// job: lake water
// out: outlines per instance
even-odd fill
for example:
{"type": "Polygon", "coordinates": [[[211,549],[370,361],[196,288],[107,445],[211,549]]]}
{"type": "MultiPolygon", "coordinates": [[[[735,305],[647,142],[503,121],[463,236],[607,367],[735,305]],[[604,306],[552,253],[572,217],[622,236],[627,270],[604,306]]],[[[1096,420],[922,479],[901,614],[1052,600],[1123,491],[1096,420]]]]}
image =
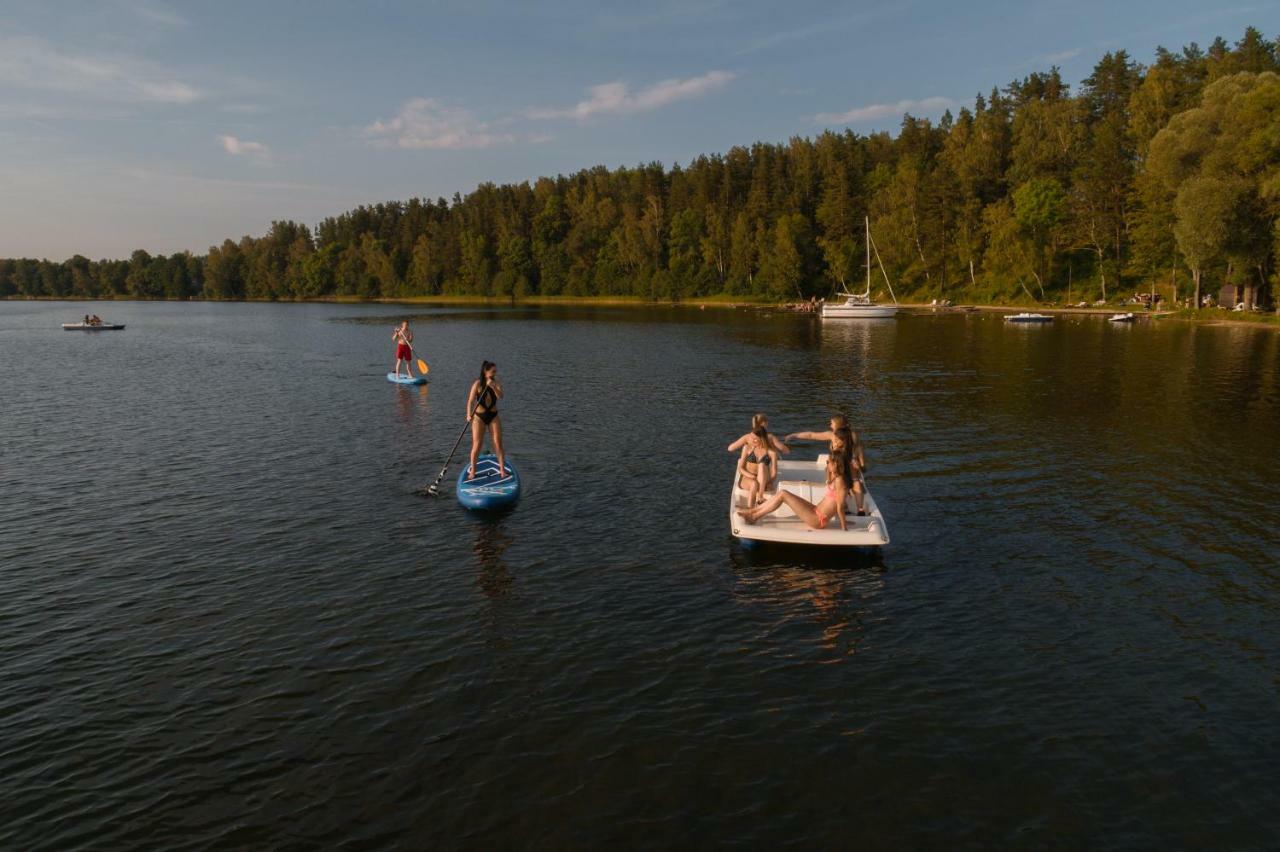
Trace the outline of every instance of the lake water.
{"type": "Polygon", "coordinates": [[[322,305],[1,302],[0,316],[0,848],[276,848],[693,848],[722,843],[754,848],[1274,848],[1280,835],[1280,476],[1280,335],[1272,330],[1063,317],[1048,327],[1010,327],[994,315],[917,315],[861,324],[751,311],[596,307],[505,309],[322,305]],[[823,428],[831,410],[846,410],[868,443],[868,479],[894,539],[879,555],[742,549],[730,538],[725,506],[734,459],[724,450],[763,409],[776,433],[823,428]],[[516,510],[492,519],[472,516],[451,499],[456,457],[441,500],[415,494],[435,477],[463,424],[465,393],[483,357],[496,361],[507,391],[501,417],[526,489],[516,510]],[[410,318],[433,381],[422,389],[389,385],[392,323],[410,318]],[[64,333],[58,326],[91,311],[129,326],[124,332],[64,333]]]}

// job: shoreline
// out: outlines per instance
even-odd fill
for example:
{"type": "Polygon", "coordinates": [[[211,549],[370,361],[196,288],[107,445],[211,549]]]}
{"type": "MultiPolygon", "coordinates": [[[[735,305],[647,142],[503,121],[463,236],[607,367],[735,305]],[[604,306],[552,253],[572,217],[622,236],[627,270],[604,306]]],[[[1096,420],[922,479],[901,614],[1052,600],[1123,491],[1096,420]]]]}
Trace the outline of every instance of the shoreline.
{"type": "MultiPolygon", "coordinates": [[[[0,303],[15,302],[120,303],[147,302],[331,304],[526,306],[561,305],[571,307],[596,306],[650,308],[655,307],[765,310],[802,315],[815,315],[808,312],[790,309],[792,303],[717,296],[699,299],[659,300],[620,296],[528,296],[519,298],[469,295],[437,295],[402,297],[375,297],[335,296],[293,300],[252,299],[212,300],[140,299],[128,296],[113,298],[24,297],[10,296],[0,298],[0,303]]],[[[1280,329],[1280,313],[1262,311],[1244,316],[1215,307],[1194,312],[1190,309],[1176,309],[1157,311],[1131,310],[1140,306],[1076,307],[1059,307],[988,304],[963,304],[944,307],[925,303],[902,302],[897,305],[905,312],[921,314],[968,313],[1006,313],[1032,311],[1053,315],[1106,316],[1130,311],[1139,319],[1175,320],[1203,325],[1265,327],[1280,329]]]]}

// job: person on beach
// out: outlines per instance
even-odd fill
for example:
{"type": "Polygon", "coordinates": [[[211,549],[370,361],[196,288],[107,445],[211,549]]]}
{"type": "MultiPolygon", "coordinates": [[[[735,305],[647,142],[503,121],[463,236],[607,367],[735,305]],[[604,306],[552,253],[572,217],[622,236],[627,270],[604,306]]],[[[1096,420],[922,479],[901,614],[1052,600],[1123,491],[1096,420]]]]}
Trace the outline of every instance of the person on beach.
{"type": "Polygon", "coordinates": [[[398,379],[400,375],[400,369],[402,362],[405,366],[406,374],[409,379],[413,379],[412,365],[413,351],[412,347],[413,335],[407,319],[394,329],[392,338],[396,345],[396,353],[395,374],[398,379]]]}
{"type": "Polygon", "coordinates": [[[754,524],[762,517],[772,513],[785,503],[810,529],[824,529],[833,518],[838,519],[841,531],[847,529],[844,509],[847,496],[854,481],[854,476],[848,455],[841,450],[830,454],[827,462],[826,473],[827,492],[818,503],[814,504],[795,494],[781,489],[761,505],[738,511],[738,516],[747,524],[754,524]]]}
{"type": "Polygon", "coordinates": [[[496,364],[484,360],[481,367],[480,376],[471,386],[467,399],[467,419],[472,425],[472,445],[467,479],[475,478],[475,468],[481,449],[486,431],[490,434],[493,447],[497,456],[499,469],[505,471],[505,461],[502,439],[501,421],[496,407],[497,401],[503,398],[503,390],[497,379],[496,364]]]}
{"type": "Polygon", "coordinates": [[[770,436],[764,426],[758,425],[742,444],[738,465],[738,487],[748,492],[747,506],[754,507],[763,502],[766,494],[777,479],[778,452],[770,443],[770,436]]]}
{"type": "Polygon", "coordinates": [[[844,451],[849,460],[850,466],[854,474],[851,487],[859,515],[865,515],[865,488],[862,480],[866,469],[865,453],[862,441],[858,433],[851,431],[846,415],[838,414],[830,418],[829,430],[821,432],[797,432],[785,436],[784,443],[799,439],[828,441],[831,453],[844,451]]]}
{"type": "MultiPolygon", "coordinates": [[[[757,413],[752,416],[751,430],[730,444],[726,450],[731,453],[738,451],[751,440],[752,436],[758,428],[768,429],[768,417],[763,413],[757,413]]],[[[769,433],[769,445],[781,453],[788,453],[790,448],[784,443],[769,433]]]]}

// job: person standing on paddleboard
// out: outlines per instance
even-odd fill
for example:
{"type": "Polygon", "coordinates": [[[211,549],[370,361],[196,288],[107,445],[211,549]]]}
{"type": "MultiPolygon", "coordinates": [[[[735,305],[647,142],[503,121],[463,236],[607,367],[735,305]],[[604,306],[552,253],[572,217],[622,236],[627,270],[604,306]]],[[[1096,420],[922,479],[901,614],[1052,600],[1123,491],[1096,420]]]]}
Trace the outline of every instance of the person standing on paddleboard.
{"type": "Polygon", "coordinates": [[[399,378],[401,362],[405,365],[407,377],[413,380],[412,364],[413,352],[412,348],[413,334],[406,319],[393,332],[392,338],[396,343],[396,353],[395,376],[399,378]]]}
{"type": "Polygon", "coordinates": [[[467,479],[474,479],[477,460],[480,453],[486,430],[490,434],[500,471],[505,471],[505,461],[502,443],[502,431],[496,404],[503,396],[503,390],[497,379],[495,363],[483,360],[480,376],[471,386],[467,400],[467,418],[472,427],[472,445],[467,479]]]}

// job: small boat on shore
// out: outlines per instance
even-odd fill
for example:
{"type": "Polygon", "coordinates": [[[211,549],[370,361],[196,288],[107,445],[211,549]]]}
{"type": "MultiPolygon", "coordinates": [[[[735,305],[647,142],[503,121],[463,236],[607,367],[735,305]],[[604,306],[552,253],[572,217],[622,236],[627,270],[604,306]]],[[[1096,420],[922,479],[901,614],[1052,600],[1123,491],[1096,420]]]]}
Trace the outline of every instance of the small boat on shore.
{"type": "MultiPolygon", "coordinates": [[[[889,536],[883,516],[868,489],[864,495],[865,516],[857,516],[852,506],[852,494],[845,508],[846,529],[841,529],[838,520],[832,518],[825,529],[811,529],[784,504],[775,512],[749,525],[736,514],[746,507],[747,492],[737,487],[737,474],[735,470],[731,491],[729,518],[731,532],[747,548],[766,542],[837,547],[878,547],[889,543],[889,536]]],[[[826,491],[826,467],[828,454],[818,455],[817,461],[779,460],[777,486],[815,504],[820,502],[826,491]]]]}
{"type": "Polygon", "coordinates": [[[93,323],[76,322],[78,323],[62,323],[62,329],[68,331],[95,331],[118,330],[125,330],[125,324],[93,323]]]}
{"type": "Polygon", "coordinates": [[[1130,311],[1125,313],[1115,314],[1109,318],[1109,322],[1120,323],[1131,323],[1136,321],[1136,315],[1130,311]]]}
{"type": "Polygon", "coordinates": [[[1006,322],[1021,323],[1045,323],[1054,321],[1052,316],[1036,313],[1028,313],[1025,312],[1004,317],[1006,322]]]}

